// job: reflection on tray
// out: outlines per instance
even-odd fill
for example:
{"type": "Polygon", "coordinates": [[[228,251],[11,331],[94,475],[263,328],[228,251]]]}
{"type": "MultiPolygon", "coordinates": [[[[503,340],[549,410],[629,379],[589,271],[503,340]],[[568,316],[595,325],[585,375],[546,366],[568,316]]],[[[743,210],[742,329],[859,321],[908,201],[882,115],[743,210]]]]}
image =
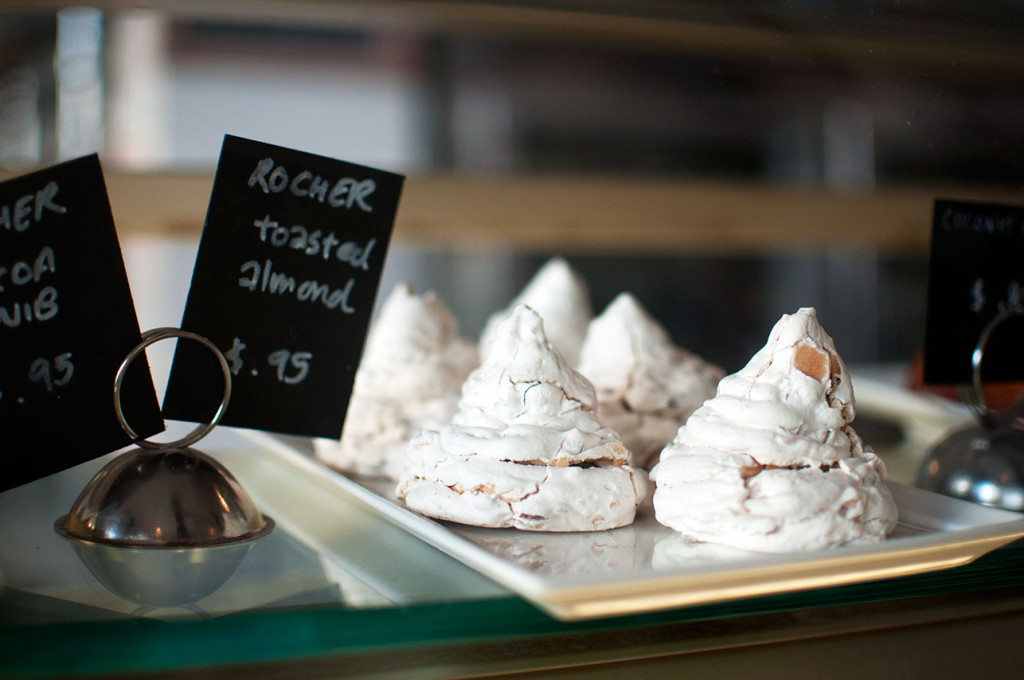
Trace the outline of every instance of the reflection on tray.
{"type": "MultiPolygon", "coordinates": [[[[229,581],[207,597],[177,613],[184,614],[188,611],[204,616],[217,615],[259,608],[270,608],[344,602],[344,594],[339,584],[328,577],[317,553],[280,528],[262,542],[254,545],[246,560],[229,581]]],[[[176,612],[169,610],[159,612],[162,617],[173,616],[176,612]]],[[[136,614],[146,613],[137,609],[136,614]]]]}
{"type": "Polygon", "coordinates": [[[602,574],[618,571],[632,571],[649,564],[651,549],[649,536],[631,526],[607,531],[580,533],[548,533],[462,527],[455,530],[472,542],[493,554],[534,573],[551,575],[568,576],[588,574],[602,574]]]}

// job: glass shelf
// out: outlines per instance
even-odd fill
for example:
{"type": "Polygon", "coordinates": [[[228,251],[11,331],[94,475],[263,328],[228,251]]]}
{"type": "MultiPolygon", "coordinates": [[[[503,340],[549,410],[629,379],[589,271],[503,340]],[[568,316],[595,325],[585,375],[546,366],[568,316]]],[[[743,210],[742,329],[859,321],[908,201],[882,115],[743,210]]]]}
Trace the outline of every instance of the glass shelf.
{"type": "MultiPolygon", "coordinates": [[[[472,645],[515,646],[524,640],[553,641],[579,635],[584,640],[612,634],[642,655],[645,645],[666,644],[666,630],[709,621],[732,627],[790,611],[817,618],[842,607],[881,607],[902,617],[940,616],[920,602],[974,596],[987,607],[1012,609],[1024,601],[1024,546],[1019,543],[995,551],[966,566],[930,574],[651,613],[568,623],[556,620],[353,501],[331,494],[331,484],[300,483],[301,477],[282,473],[278,457],[264,456],[237,432],[222,427],[201,443],[201,449],[225,462],[279,527],[271,536],[256,542],[240,569],[222,588],[193,606],[155,610],[130,602],[106,590],[77,558],[70,545],[52,530],[53,521],[68,510],[81,489],[106,459],[94,461],[0,495],[0,565],[3,581],[0,608],[0,673],[43,676],[169,670],[215,665],[241,666],[303,660],[368,658],[384,666],[418,650],[440,650],[472,645]],[[998,606],[987,600],[998,591],[998,606]]],[[[626,654],[623,648],[604,653],[626,654]]]]}

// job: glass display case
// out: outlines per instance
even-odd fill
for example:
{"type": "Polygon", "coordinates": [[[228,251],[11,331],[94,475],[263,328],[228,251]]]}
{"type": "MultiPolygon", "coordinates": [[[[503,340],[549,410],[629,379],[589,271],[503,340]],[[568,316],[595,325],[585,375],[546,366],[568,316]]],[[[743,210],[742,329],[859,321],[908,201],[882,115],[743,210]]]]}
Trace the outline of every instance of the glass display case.
{"type": "MultiPolygon", "coordinates": [[[[439,292],[470,338],[554,255],[565,257],[587,282],[595,311],[625,290],[635,294],[678,343],[732,372],[743,366],[781,314],[813,305],[846,361],[858,387],[858,433],[883,456],[896,483],[910,483],[928,448],[971,418],[962,405],[909,389],[923,340],[932,205],[939,198],[1024,204],[1024,9],[1015,3],[715,3],[563,1],[535,2],[332,1],[126,3],[113,0],[82,7],[47,1],[0,5],[0,179],[92,152],[100,155],[142,329],[179,325],[222,139],[228,133],[406,174],[380,296],[400,282],[439,292]]],[[[527,673],[597,677],[633,672],[696,672],[711,678],[782,667],[792,677],[857,673],[1015,671],[1021,660],[1015,639],[1024,611],[1024,548],[1007,533],[1008,542],[932,568],[727,597],[699,603],[561,619],[509,581],[416,533],[358,494],[348,492],[297,443],[286,455],[241,431],[220,428],[200,447],[226,463],[277,525],[221,588],[185,607],[150,606],[107,589],[53,527],[105,458],[0,494],[0,674],[15,677],[218,674],[306,677],[455,677],[527,673]]],[[[159,393],[171,357],[150,351],[159,393]]]]}

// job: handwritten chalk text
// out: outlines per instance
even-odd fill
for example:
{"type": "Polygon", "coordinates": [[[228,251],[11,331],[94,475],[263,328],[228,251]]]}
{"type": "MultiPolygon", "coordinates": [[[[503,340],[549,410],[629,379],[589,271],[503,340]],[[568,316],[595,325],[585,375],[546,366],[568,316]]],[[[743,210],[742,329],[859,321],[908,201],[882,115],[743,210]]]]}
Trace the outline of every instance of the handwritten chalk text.
{"type": "Polygon", "coordinates": [[[947,231],[964,231],[976,233],[984,233],[992,235],[1019,236],[1022,225],[1013,215],[980,213],[968,210],[961,210],[954,207],[946,207],[941,216],[941,227],[947,231]]]}
{"type": "Polygon", "coordinates": [[[11,205],[0,205],[0,228],[10,231],[24,232],[33,224],[41,223],[46,210],[61,214],[68,212],[66,208],[53,202],[59,190],[58,182],[52,181],[36,192],[21,196],[11,205]]]}
{"type": "Polygon", "coordinates": [[[0,328],[6,327],[13,328],[20,326],[24,322],[42,322],[47,321],[55,317],[58,311],[56,287],[46,286],[30,301],[21,301],[0,305],[0,328]]]}
{"type": "Polygon", "coordinates": [[[0,293],[4,292],[6,280],[7,285],[22,286],[32,283],[39,283],[45,274],[55,272],[55,253],[51,247],[45,246],[31,264],[26,261],[20,261],[8,266],[0,265],[0,293]]]}
{"type": "Polygon", "coordinates": [[[333,182],[304,169],[291,177],[284,166],[276,165],[272,157],[260,160],[248,179],[249,188],[259,187],[265,194],[288,192],[298,198],[309,198],[332,207],[349,209],[356,207],[365,212],[372,212],[372,207],[367,201],[376,189],[376,182],[371,179],[360,180],[346,176],[333,182]]]}
{"type": "MultiPolygon", "coordinates": [[[[0,327],[16,328],[24,322],[44,322],[55,317],[58,311],[57,298],[57,289],[53,286],[46,286],[37,292],[25,294],[28,298],[0,304],[0,327]]],[[[44,246],[33,262],[19,261],[7,266],[0,265],[0,294],[8,289],[19,290],[28,285],[40,283],[47,275],[55,272],[56,268],[54,250],[48,246],[44,246]]]]}
{"type": "Polygon", "coordinates": [[[350,264],[353,268],[369,271],[369,259],[376,244],[376,238],[371,238],[364,246],[352,241],[342,242],[331,232],[324,233],[320,228],[311,232],[302,225],[282,226],[267,215],[263,218],[255,220],[253,224],[259,232],[260,241],[276,247],[285,247],[302,252],[309,256],[319,256],[326,261],[333,255],[336,260],[350,264]]]}
{"type": "Polygon", "coordinates": [[[343,313],[350,314],[356,311],[349,304],[349,298],[356,282],[350,277],[343,288],[333,288],[329,285],[312,280],[299,282],[293,277],[274,270],[273,261],[267,258],[263,263],[253,260],[249,260],[241,265],[240,271],[243,276],[237,281],[240,286],[252,292],[261,292],[276,295],[286,295],[293,296],[299,301],[323,304],[328,310],[340,309],[343,313]]]}

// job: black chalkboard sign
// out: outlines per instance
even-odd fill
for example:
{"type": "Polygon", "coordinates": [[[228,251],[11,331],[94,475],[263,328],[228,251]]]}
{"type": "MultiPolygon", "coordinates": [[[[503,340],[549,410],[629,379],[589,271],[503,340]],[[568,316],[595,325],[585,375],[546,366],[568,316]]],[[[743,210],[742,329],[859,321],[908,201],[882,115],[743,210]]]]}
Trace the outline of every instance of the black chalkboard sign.
{"type": "MultiPolygon", "coordinates": [[[[111,452],[131,443],[118,422],[113,403],[114,374],[141,337],[98,157],[91,155],[0,183],[0,447],[5,465],[0,489],[11,488],[111,452]]],[[[148,366],[141,356],[127,371],[122,388],[124,416],[142,438],[161,432],[164,427],[148,366]]]]}
{"type": "MultiPolygon", "coordinates": [[[[937,385],[970,383],[972,379],[971,358],[984,328],[1002,311],[1024,303],[1024,207],[938,200],[934,208],[929,268],[928,291],[924,352],[924,383],[937,385]]],[[[1024,323],[1015,318],[995,329],[985,349],[982,377],[987,381],[1024,380],[1024,323]]]]}
{"type": "MultiPolygon", "coordinates": [[[[181,327],[209,338],[229,360],[234,391],[221,424],[281,433],[339,438],[380,279],[404,178],[400,175],[228,135],[224,140],[181,327]]],[[[219,404],[223,381],[213,355],[196,343],[177,343],[164,403],[165,418],[207,423],[219,404]]]]}

